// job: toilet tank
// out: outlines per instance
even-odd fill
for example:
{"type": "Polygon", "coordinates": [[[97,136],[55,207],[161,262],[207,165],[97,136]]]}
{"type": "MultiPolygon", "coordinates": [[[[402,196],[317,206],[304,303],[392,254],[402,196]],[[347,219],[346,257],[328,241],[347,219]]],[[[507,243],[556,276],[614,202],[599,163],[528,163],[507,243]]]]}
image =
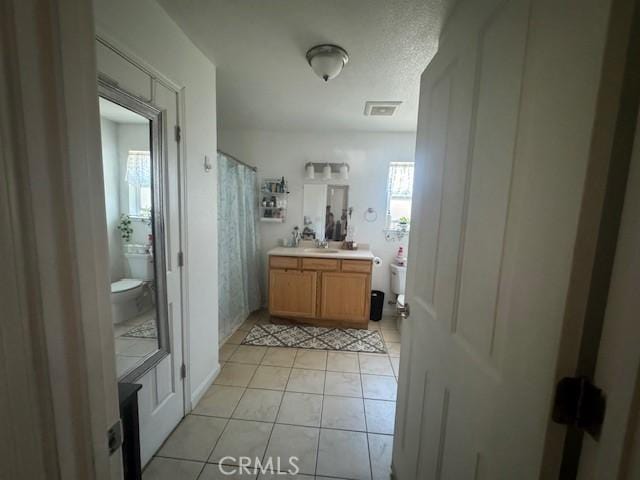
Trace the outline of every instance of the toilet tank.
{"type": "Polygon", "coordinates": [[[146,281],[153,280],[154,278],[154,264],[152,255],[147,253],[143,254],[130,253],[126,253],[125,256],[129,267],[130,277],[134,279],[138,279],[146,281]]]}
{"type": "Polygon", "coordinates": [[[391,292],[398,295],[401,295],[405,293],[406,273],[406,266],[401,266],[394,264],[390,264],[391,276],[391,292]]]}

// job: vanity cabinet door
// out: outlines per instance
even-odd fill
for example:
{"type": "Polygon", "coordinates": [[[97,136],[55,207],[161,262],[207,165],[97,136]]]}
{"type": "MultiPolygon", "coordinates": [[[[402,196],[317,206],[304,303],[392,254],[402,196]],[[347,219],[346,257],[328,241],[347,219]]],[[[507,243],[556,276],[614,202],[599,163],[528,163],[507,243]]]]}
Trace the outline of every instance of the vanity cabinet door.
{"type": "Polygon", "coordinates": [[[357,273],[323,272],[322,277],[320,308],[320,317],[325,319],[340,320],[352,322],[368,322],[370,305],[370,282],[371,278],[369,274],[357,273]]]}
{"type": "Polygon", "coordinates": [[[316,317],[317,272],[313,271],[285,270],[275,269],[271,269],[269,283],[269,310],[272,315],[287,317],[297,317],[312,318],[316,317]]]}

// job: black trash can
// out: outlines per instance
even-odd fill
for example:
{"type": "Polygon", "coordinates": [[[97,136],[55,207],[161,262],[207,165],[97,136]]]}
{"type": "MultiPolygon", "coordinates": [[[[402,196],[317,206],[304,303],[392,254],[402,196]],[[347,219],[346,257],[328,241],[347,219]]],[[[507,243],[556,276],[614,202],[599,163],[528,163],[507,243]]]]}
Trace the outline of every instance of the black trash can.
{"type": "Polygon", "coordinates": [[[371,297],[370,320],[377,321],[381,320],[384,304],[384,291],[372,290],[371,297]]]}

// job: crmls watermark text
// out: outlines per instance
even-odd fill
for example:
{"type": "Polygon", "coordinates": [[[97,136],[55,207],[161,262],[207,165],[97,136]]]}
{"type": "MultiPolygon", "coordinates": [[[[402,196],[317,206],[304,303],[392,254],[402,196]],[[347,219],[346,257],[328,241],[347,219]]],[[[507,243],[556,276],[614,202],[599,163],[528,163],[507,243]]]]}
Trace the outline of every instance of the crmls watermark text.
{"type": "Polygon", "coordinates": [[[268,473],[288,475],[297,475],[300,470],[298,466],[299,457],[289,457],[284,463],[280,457],[270,457],[261,462],[260,458],[226,456],[221,458],[218,467],[220,471],[223,475],[253,474],[260,473],[268,473]]]}

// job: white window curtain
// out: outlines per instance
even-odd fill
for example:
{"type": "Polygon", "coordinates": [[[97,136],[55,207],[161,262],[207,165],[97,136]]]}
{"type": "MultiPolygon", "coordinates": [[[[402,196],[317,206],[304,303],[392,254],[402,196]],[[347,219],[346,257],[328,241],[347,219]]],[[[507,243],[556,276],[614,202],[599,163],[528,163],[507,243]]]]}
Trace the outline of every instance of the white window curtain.
{"type": "Polygon", "coordinates": [[[388,190],[391,197],[398,197],[411,198],[412,194],[414,163],[410,162],[392,162],[390,166],[389,182],[389,186],[388,190]]]}
{"type": "Polygon", "coordinates": [[[222,153],[218,153],[218,277],[219,305],[219,337],[221,341],[225,339],[248,317],[251,312],[261,307],[259,248],[257,226],[258,218],[258,197],[256,172],[222,153]]]}
{"type": "Polygon", "coordinates": [[[396,228],[399,221],[402,217],[409,217],[411,213],[411,205],[414,170],[414,163],[410,162],[391,162],[389,170],[388,186],[387,191],[387,211],[391,221],[390,228],[396,228]]]}
{"type": "Polygon", "coordinates": [[[138,151],[130,150],[128,153],[126,168],[125,181],[131,185],[139,187],[150,187],[151,183],[151,160],[149,151],[138,151]]]}

